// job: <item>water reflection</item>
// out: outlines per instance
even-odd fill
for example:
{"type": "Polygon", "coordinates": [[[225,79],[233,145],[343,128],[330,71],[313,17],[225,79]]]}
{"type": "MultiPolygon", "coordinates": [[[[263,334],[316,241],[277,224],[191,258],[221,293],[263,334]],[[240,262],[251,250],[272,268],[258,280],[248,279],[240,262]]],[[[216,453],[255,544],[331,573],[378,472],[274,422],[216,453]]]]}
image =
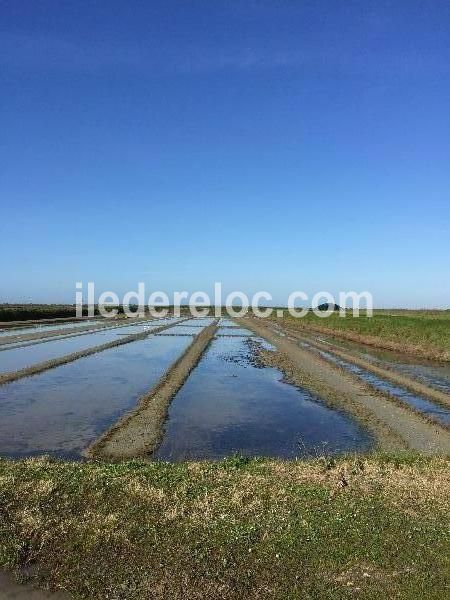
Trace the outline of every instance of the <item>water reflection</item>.
{"type": "Polygon", "coordinates": [[[282,381],[281,373],[277,369],[259,367],[254,361],[250,340],[243,338],[219,337],[212,342],[206,354],[171,404],[163,442],[154,454],[155,458],[170,460],[219,458],[238,452],[247,455],[261,455],[291,458],[311,453],[335,453],[353,450],[366,451],[372,444],[372,438],[353,419],[324,405],[319,399],[303,389],[299,389],[282,381]]]}
{"type": "Polygon", "coordinates": [[[90,356],[31,377],[0,386],[0,455],[17,457],[46,453],[68,458],[79,458],[82,449],[117,420],[123,413],[133,407],[139,397],[150,389],[169,366],[191,342],[189,337],[171,338],[151,337],[144,340],[135,342],[90,356]]]}
{"type": "Polygon", "coordinates": [[[318,351],[323,357],[339,365],[358,376],[361,379],[373,386],[374,388],[391,395],[440,423],[446,425],[450,425],[450,410],[440,406],[439,405],[390,382],[374,374],[369,371],[340,358],[328,352],[322,351],[318,351]]]}
{"type": "Polygon", "coordinates": [[[420,359],[393,351],[376,349],[358,343],[345,340],[331,339],[324,337],[316,338],[323,343],[327,343],[331,347],[335,346],[342,349],[350,352],[362,358],[380,366],[386,366],[400,373],[414,378],[430,386],[445,392],[450,393],[450,364],[435,361],[420,359]]]}

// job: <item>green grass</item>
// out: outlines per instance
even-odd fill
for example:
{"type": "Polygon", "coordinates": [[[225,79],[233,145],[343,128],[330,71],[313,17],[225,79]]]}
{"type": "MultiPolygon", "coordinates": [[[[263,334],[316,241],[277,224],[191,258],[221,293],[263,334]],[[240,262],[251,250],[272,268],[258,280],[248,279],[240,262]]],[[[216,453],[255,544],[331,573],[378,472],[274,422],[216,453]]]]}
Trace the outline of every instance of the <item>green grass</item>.
{"type": "Polygon", "coordinates": [[[0,461],[0,566],[20,570],[30,566],[36,583],[67,589],[76,597],[129,599],[254,598],[376,598],[441,599],[445,596],[449,481],[449,462],[443,458],[426,458],[410,455],[392,457],[380,455],[372,457],[290,462],[233,458],[220,462],[174,464],[130,462],[121,464],[69,463],[46,460],[0,461]]]}
{"type": "Polygon", "coordinates": [[[341,334],[356,334],[367,341],[374,343],[378,340],[381,346],[387,342],[400,349],[438,358],[449,358],[450,340],[450,311],[443,311],[439,313],[430,313],[386,314],[381,310],[370,317],[364,315],[357,318],[349,315],[342,319],[337,312],[325,318],[317,317],[313,312],[309,313],[303,318],[295,318],[287,314],[282,321],[292,327],[301,328],[315,327],[341,334]]]}

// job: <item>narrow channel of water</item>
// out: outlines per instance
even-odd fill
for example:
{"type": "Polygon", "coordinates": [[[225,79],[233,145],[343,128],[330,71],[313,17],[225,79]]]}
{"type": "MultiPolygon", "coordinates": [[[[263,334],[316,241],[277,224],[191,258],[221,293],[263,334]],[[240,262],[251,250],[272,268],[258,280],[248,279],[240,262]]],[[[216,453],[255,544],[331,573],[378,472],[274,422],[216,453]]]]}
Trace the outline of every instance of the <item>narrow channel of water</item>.
{"type": "Polygon", "coordinates": [[[333,339],[323,336],[317,336],[317,340],[339,348],[380,366],[385,366],[394,370],[404,375],[412,377],[434,388],[445,392],[450,393],[450,364],[446,363],[422,359],[388,350],[377,349],[350,341],[333,338],[333,339]]]}
{"type": "Polygon", "coordinates": [[[281,372],[272,368],[263,368],[255,364],[250,338],[240,337],[220,337],[213,340],[206,353],[170,406],[169,414],[162,443],[153,454],[154,458],[175,461],[187,459],[217,459],[235,453],[251,456],[259,455],[289,458],[299,456],[369,450],[373,442],[370,435],[350,417],[323,404],[320,399],[308,392],[283,382],[281,372]]]}
{"type": "Polygon", "coordinates": [[[123,413],[133,408],[138,398],[152,387],[170,365],[187,347],[192,341],[192,337],[152,337],[102,352],[24,379],[0,386],[0,456],[19,457],[46,454],[73,459],[79,458],[83,449],[120,418],[123,413]]]}
{"type": "Polygon", "coordinates": [[[400,400],[408,405],[438,422],[444,425],[450,425],[450,410],[440,406],[431,401],[411,392],[384,379],[374,374],[369,371],[340,358],[328,352],[323,351],[319,351],[320,355],[358,376],[359,378],[368,383],[376,389],[389,394],[400,400]]]}

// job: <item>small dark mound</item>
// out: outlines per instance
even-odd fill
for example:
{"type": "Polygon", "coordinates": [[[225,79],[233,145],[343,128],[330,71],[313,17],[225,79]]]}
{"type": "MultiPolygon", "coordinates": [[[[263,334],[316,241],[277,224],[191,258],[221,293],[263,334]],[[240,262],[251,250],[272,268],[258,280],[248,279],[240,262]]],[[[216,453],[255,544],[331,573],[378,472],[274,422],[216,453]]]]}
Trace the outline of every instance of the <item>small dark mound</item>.
{"type": "Polygon", "coordinates": [[[318,310],[323,311],[337,311],[341,310],[340,306],[336,304],[332,303],[323,303],[317,306],[317,308],[318,310]]]}

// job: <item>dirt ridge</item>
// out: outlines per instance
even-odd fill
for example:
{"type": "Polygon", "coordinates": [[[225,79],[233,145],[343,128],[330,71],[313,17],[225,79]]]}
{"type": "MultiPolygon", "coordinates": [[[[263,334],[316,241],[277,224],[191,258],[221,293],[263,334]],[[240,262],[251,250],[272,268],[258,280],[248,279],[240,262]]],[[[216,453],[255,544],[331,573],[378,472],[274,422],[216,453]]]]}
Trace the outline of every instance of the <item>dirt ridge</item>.
{"type": "Polygon", "coordinates": [[[218,319],[212,323],[195,336],[193,341],[183,353],[169,368],[152,389],[140,398],[135,409],[123,417],[88,448],[84,453],[86,457],[112,460],[123,460],[135,457],[141,457],[152,452],[161,440],[163,427],[171,401],[188,377],[192,370],[196,365],[214,337],[218,326],[218,319]]]}
{"type": "Polygon", "coordinates": [[[363,359],[324,343],[296,333],[290,332],[293,336],[302,341],[306,342],[320,350],[326,351],[369,371],[405,388],[413,392],[426,397],[448,408],[450,405],[450,396],[444,392],[428,386],[422,383],[386,367],[382,367],[363,359]]]}
{"type": "Polygon", "coordinates": [[[277,348],[278,352],[266,352],[266,359],[271,361],[271,365],[281,369],[292,382],[310,389],[322,397],[324,401],[353,415],[367,427],[376,437],[380,446],[386,449],[395,450],[402,448],[407,448],[429,454],[450,453],[450,432],[436,424],[430,423],[407,408],[395,403],[388,396],[374,391],[351,375],[320,357],[312,350],[300,347],[286,336],[286,332],[270,328],[264,320],[250,317],[235,320],[241,324],[267,340],[277,348]]]}

